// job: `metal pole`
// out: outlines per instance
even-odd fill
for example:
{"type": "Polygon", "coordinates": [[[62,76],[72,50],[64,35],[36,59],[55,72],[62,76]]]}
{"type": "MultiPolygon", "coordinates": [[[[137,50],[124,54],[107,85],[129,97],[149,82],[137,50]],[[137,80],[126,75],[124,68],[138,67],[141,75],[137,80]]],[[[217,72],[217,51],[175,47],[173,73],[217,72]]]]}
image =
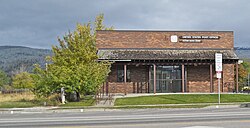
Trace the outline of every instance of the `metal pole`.
{"type": "Polygon", "coordinates": [[[218,78],[218,104],[220,104],[220,78],[218,78]]]}

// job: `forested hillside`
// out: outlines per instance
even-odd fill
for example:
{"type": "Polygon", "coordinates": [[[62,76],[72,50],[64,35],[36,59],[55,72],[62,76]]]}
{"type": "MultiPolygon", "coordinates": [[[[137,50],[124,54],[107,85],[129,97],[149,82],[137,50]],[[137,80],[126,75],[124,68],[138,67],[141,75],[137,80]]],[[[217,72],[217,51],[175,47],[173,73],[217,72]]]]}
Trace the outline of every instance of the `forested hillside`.
{"type": "MultiPolygon", "coordinates": [[[[17,71],[21,68],[27,71],[31,72],[33,69],[33,65],[36,64],[40,64],[43,68],[45,65],[45,57],[49,55],[52,55],[52,51],[48,49],[36,49],[27,47],[17,46],[0,46],[0,69],[6,72],[10,75],[12,75],[10,74],[17,71]]],[[[236,47],[235,50],[236,54],[238,55],[240,59],[245,59],[250,60],[250,48],[244,48],[236,47]]]]}
{"type": "Polygon", "coordinates": [[[235,47],[235,51],[239,58],[242,59],[249,61],[250,61],[250,48],[247,48],[235,47]]]}
{"type": "Polygon", "coordinates": [[[32,72],[34,63],[35,64],[39,64],[44,67],[45,63],[45,57],[52,54],[51,50],[45,49],[36,49],[27,47],[17,46],[0,46],[0,69],[4,71],[10,75],[15,72],[16,72],[21,69],[30,72],[32,72]]]}

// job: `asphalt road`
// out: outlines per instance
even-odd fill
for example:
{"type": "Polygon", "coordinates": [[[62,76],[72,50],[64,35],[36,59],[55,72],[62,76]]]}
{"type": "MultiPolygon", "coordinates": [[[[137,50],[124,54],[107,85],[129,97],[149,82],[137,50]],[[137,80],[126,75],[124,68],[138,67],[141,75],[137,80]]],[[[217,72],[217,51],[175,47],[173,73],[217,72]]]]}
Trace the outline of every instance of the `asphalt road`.
{"type": "Polygon", "coordinates": [[[222,108],[216,109],[217,108],[209,109],[151,109],[129,110],[106,110],[108,111],[99,110],[85,111],[81,112],[77,110],[70,112],[69,111],[65,112],[61,111],[53,112],[21,112],[10,114],[12,113],[4,113],[0,114],[0,127],[16,127],[20,128],[21,127],[25,128],[32,127],[56,127],[77,128],[81,127],[88,128],[133,128],[137,127],[146,128],[158,127],[167,128],[238,128],[250,128],[250,108],[222,108]]]}

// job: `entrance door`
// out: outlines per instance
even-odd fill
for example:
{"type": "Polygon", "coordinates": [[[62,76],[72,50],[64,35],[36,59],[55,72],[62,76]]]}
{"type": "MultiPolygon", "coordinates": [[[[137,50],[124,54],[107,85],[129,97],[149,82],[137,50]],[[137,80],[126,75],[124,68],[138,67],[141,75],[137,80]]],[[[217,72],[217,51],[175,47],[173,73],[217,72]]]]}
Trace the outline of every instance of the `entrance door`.
{"type": "MultiPolygon", "coordinates": [[[[180,66],[157,66],[156,71],[156,92],[159,93],[177,92],[181,92],[182,91],[181,88],[181,70],[180,66]]],[[[150,92],[154,92],[154,78],[153,67],[151,67],[150,70],[150,92]]]]}
{"type": "Polygon", "coordinates": [[[162,78],[160,82],[159,81],[161,88],[161,92],[164,93],[169,92],[171,90],[172,82],[171,75],[171,71],[169,70],[165,70],[167,71],[162,71],[161,76],[162,74],[162,78]]]}

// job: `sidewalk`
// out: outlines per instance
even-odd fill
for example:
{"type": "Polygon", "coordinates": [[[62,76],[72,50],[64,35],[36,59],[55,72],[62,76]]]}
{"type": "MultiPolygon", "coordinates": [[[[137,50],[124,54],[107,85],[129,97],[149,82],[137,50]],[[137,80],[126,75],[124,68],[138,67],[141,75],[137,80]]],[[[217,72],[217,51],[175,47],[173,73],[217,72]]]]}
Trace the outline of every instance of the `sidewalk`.
{"type": "Polygon", "coordinates": [[[76,113],[85,112],[91,112],[96,111],[94,112],[111,111],[119,111],[131,109],[136,110],[143,109],[167,109],[172,110],[195,109],[199,110],[200,109],[208,109],[206,110],[216,109],[229,108],[236,109],[242,107],[242,105],[238,104],[219,104],[221,105],[213,104],[209,104],[209,106],[202,108],[162,108],[159,106],[179,106],[198,105],[207,105],[205,104],[159,104],[159,105],[130,105],[122,106],[104,107],[93,106],[83,107],[42,107],[24,108],[0,108],[0,114],[4,114],[26,113],[63,113],[78,112],[76,113]],[[132,107],[135,106],[145,106],[145,108],[129,108],[123,109],[125,108],[118,108],[121,107],[132,107]],[[156,108],[148,108],[146,107],[156,106],[156,108]],[[160,107],[158,108],[157,106],[158,106],[160,107]]]}
{"type": "MultiPolygon", "coordinates": [[[[143,96],[161,95],[184,94],[182,93],[160,93],[154,94],[144,93],[141,93],[137,94],[126,94],[128,95],[121,94],[117,94],[113,96],[113,100],[111,102],[109,99],[105,98],[96,105],[94,106],[87,106],[67,107],[43,107],[23,108],[0,108],[0,114],[3,113],[19,112],[23,112],[30,113],[28,112],[39,113],[44,113],[49,112],[47,113],[56,112],[75,112],[94,111],[107,111],[120,110],[125,108],[128,109],[192,109],[206,109],[225,108],[234,108],[236,109],[242,107],[250,107],[250,104],[242,102],[240,103],[221,103],[218,107],[218,103],[205,103],[185,104],[164,104],[144,105],[128,105],[118,106],[114,106],[115,99],[118,98],[134,97],[143,96]],[[199,106],[200,104],[200,106],[204,105],[206,107],[200,108],[192,108],[192,106],[199,106]],[[191,106],[190,108],[181,108],[181,106],[191,106]],[[166,107],[170,107],[171,108],[166,108],[166,107]]],[[[197,93],[187,93],[187,95],[192,94],[199,94],[197,93]]],[[[206,94],[210,94],[212,93],[208,93],[206,94]]]]}

